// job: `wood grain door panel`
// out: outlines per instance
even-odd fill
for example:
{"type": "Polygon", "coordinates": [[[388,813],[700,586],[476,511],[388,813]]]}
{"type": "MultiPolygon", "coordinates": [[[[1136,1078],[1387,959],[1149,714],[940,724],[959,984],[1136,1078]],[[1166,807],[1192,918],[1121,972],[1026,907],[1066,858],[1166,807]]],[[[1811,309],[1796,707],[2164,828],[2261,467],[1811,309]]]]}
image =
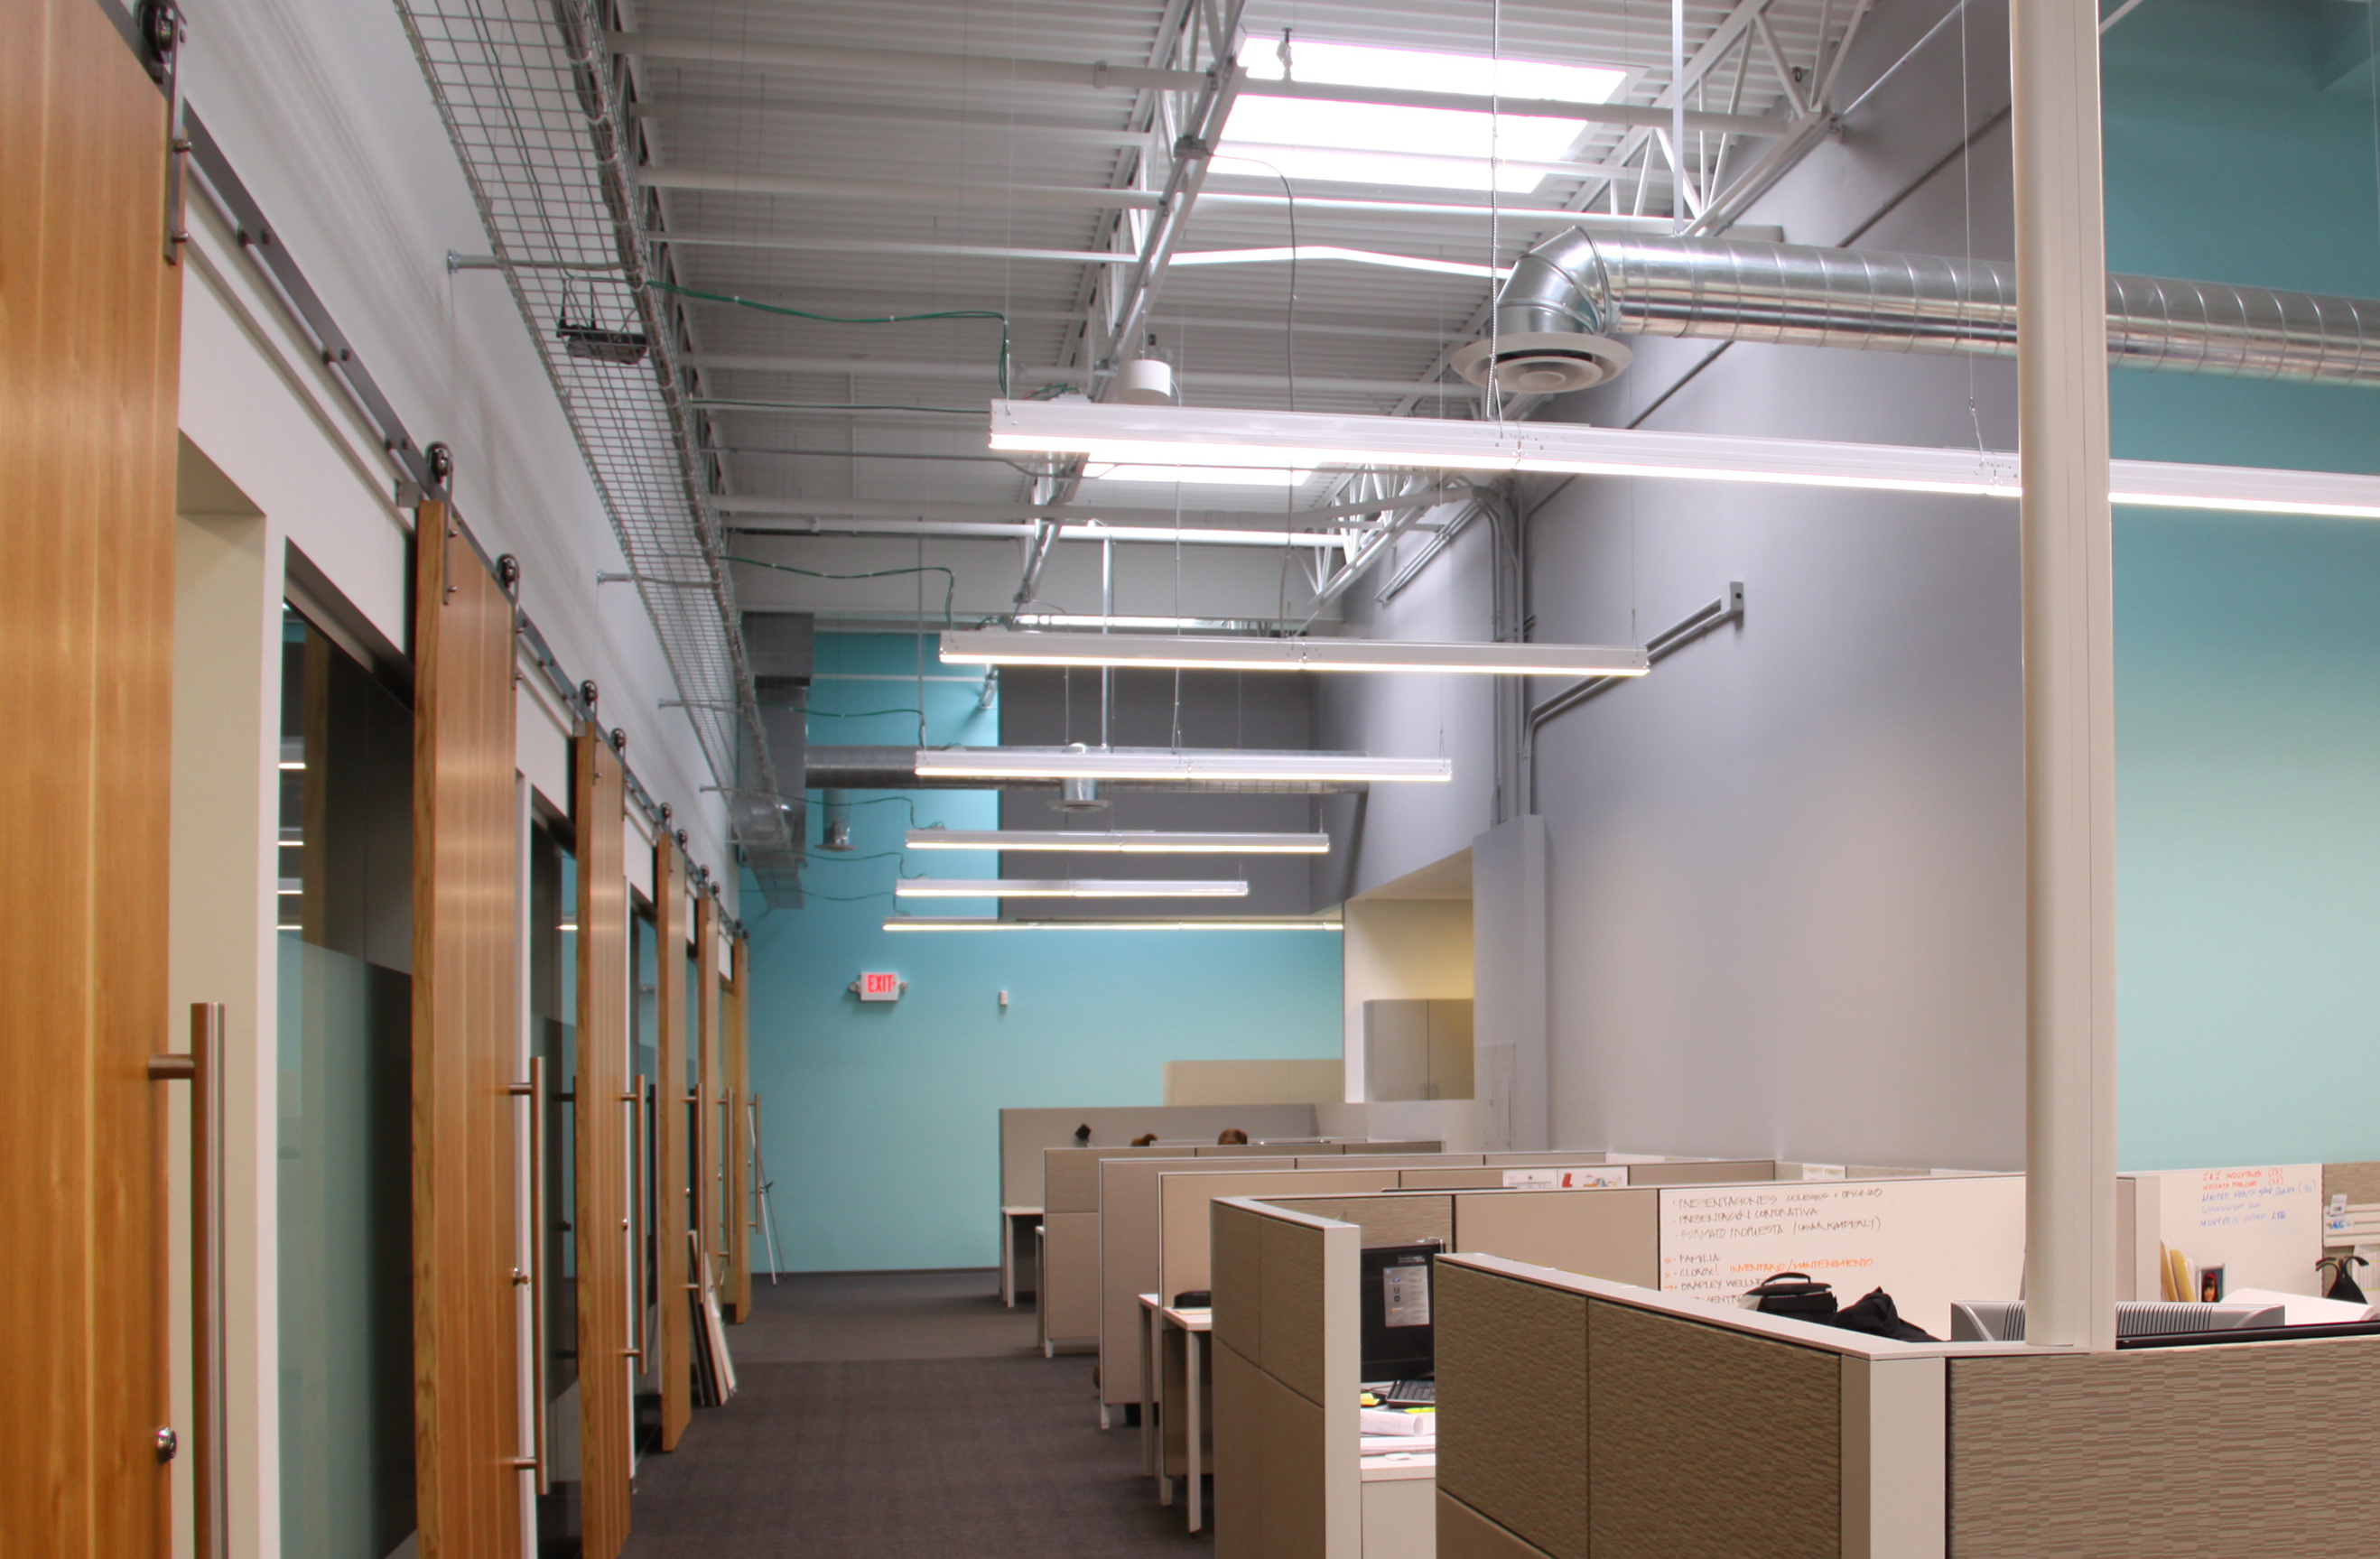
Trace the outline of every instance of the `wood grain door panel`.
{"type": "Polygon", "coordinates": [[[575,1238],[580,1431],[582,1553],[586,1559],[613,1559],[625,1541],[629,1526],[631,1398],[629,1309],[628,1135],[636,1096],[628,1091],[628,900],[624,862],[625,792],[622,761],[597,727],[583,723],[577,737],[574,807],[577,852],[577,1032],[575,1238]]]}
{"type": "Polygon", "coordinates": [[[662,1391],[661,1449],[674,1452],[692,1416],[692,1326],[686,1298],[691,1275],[687,1256],[690,1151],[687,1106],[686,874],[685,853],[666,833],[656,844],[654,872],[656,963],[656,1061],[658,1113],[655,1127],[655,1238],[659,1320],[655,1342],[660,1351],[651,1367],[662,1391]]]}
{"type": "Polygon", "coordinates": [[[515,608],[444,503],[431,502],[417,511],[415,656],[416,698],[413,1125],[417,1500],[421,1559],[495,1559],[518,1548],[522,1500],[514,1266],[516,985],[518,974],[515,806],[515,608]]]}
{"type": "Polygon", "coordinates": [[[164,104],[137,59],[91,0],[0,0],[0,179],[11,209],[0,230],[0,707],[8,711],[9,755],[0,766],[0,867],[11,888],[0,934],[0,1047],[8,1078],[0,1100],[0,1239],[16,1259],[0,1295],[0,1395],[16,1414],[0,1483],[0,1553],[115,1559],[164,1553],[169,1484],[154,1446],[165,1416],[160,1138],[164,1112],[182,1098],[146,1081],[149,1054],[182,1045],[165,1008],[176,411],[180,274],[162,259],[164,104]]]}

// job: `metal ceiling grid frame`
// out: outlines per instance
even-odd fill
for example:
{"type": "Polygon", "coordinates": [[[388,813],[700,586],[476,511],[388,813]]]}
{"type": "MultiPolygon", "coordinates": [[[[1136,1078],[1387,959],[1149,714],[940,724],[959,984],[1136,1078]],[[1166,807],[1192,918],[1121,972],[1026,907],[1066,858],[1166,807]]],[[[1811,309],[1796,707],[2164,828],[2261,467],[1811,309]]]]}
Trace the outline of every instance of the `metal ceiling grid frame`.
{"type": "Polygon", "coordinates": [[[611,63],[593,11],[578,0],[400,0],[400,12],[472,190],[492,246],[573,429],[657,634],[709,768],[730,803],[731,831],[772,903],[797,900],[799,861],[762,734],[718,522],[707,502],[712,477],[683,396],[673,309],[646,287],[650,261],[628,169],[633,155],[611,63]]]}
{"type": "Polygon", "coordinates": [[[1323,471],[1293,489],[1082,482],[1080,465],[990,458],[976,420],[989,393],[1105,393],[1105,375],[1153,332],[1188,405],[1467,417],[1484,414],[1478,393],[1450,377],[1448,357],[1486,328],[1495,273],[1537,241],[1577,225],[1719,232],[1833,126],[1832,80],[1872,0],[1688,0],[1676,13],[1662,0],[1547,3],[1169,0],[983,9],[961,0],[814,0],[768,6],[726,0],[613,0],[607,47],[574,79],[565,38],[593,38],[594,0],[506,1],[421,0],[410,16],[468,165],[484,166],[491,230],[513,255],[604,266],[607,272],[510,271],[566,404],[639,376],[593,373],[548,336],[566,293],[632,318],[617,268],[642,257],[710,298],[674,299],[683,342],[652,329],[657,383],[641,436],[673,442],[719,600],[732,605],[713,511],[736,518],[781,503],[767,530],[845,532],[882,536],[913,515],[917,546],[953,524],[1029,524],[1017,605],[1031,603],[1062,511],[1146,520],[1178,502],[1211,523],[1329,529],[1341,545],[1305,557],[1323,608],[1420,512],[1386,506],[1406,484],[1371,472],[1323,471]],[[1626,81],[1609,105],[1580,107],[1581,131],[1557,170],[1529,194],[1279,180],[1213,156],[1234,93],[1343,95],[1210,68],[1232,42],[1286,28],[1309,40],[1621,67],[1626,81]],[[597,142],[633,148],[617,170],[636,234],[607,216],[597,142]],[[557,205],[574,212],[576,247],[535,250],[557,205]],[[956,310],[997,312],[1007,357],[983,320],[867,322],[956,310]],[[1293,236],[1300,258],[1215,264],[1216,251],[1286,249],[1293,236]],[[610,96],[591,120],[577,94],[587,80],[610,96]],[[736,299],[844,320],[756,310],[736,299]]]}

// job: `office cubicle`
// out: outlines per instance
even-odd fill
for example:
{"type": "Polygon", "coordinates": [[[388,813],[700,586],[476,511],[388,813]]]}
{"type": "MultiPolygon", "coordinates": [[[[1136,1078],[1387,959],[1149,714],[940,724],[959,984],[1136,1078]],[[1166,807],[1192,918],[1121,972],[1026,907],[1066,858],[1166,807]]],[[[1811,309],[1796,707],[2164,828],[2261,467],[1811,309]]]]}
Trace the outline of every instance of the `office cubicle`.
{"type": "MultiPolygon", "coordinates": [[[[2015,1297],[2022,1265],[2022,1181],[2018,1176],[1901,1177],[1887,1181],[1749,1181],[1543,1191],[1492,1190],[1229,1199],[1212,1203],[1210,1245],[1215,1300],[1213,1447],[1219,1554],[1334,1555],[1336,1559],[1417,1559],[1432,1551],[1414,1537],[1439,1467],[1436,1444],[1384,1442],[1370,1448],[1321,1409],[1355,1399],[1356,1268],[1364,1247],[1436,1239],[1449,1251],[1512,1251],[1550,1271],[1564,1264],[1682,1302],[1715,1303],[1691,1295],[1734,1294],[1783,1265],[1815,1266],[1840,1277],[1877,1274],[1916,1316],[1946,1333],[1949,1298],[2015,1297]],[[1250,1522],[1316,1535],[1290,1548],[1251,1546],[1250,1522]],[[1319,1468],[1314,1488],[1302,1491],[1260,1469],[1281,1464],[1319,1468]],[[1235,1468],[1260,1468],[1258,1482],[1234,1489],[1235,1468]],[[1821,1232],[1815,1240],[1793,1233],[1795,1222],[1821,1232]],[[1343,1353],[1345,1370],[1325,1373],[1343,1353]]],[[[1524,1337],[1488,1340],[1523,1371],[1535,1367],[1537,1345],[1524,1337]]],[[[1451,1423],[1462,1406],[1440,1385],[1440,1414],[1451,1423]]],[[[1447,1356],[1446,1311],[1437,1311],[1441,1360],[1447,1356]]]]}
{"type": "Polygon", "coordinates": [[[1130,1368],[1138,1342],[1133,1332],[1136,1294],[1154,1291],[1166,1298],[1210,1287],[1208,1202],[1222,1197],[1310,1195],[1374,1191],[1502,1189],[1511,1186],[1529,1169],[1590,1170],[1620,1178],[1616,1184],[1655,1185],[1774,1178],[1778,1167],[1772,1161],[1646,1161],[1609,1165],[1599,1152],[1432,1155],[1427,1162],[1333,1175],[1330,1184],[1311,1178],[1303,1160],[1294,1173],[1250,1166],[1221,1173],[1222,1166],[1164,1164],[1138,1166],[1142,1175],[1105,1170],[1102,1193],[1103,1313],[1101,1346],[1103,1400],[1111,1404],[1131,1400],[1136,1379],[1130,1368]],[[1142,1178],[1154,1181],[1145,1217],[1134,1193],[1142,1178]],[[1367,1173],[1380,1179],[1377,1185],[1357,1183],[1367,1173]]]}
{"type": "Polygon", "coordinates": [[[1100,1236],[1100,1168],[1105,1162],[1137,1159],[1186,1165],[1206,1160],[1334,1164],[1351,1151],[1367,1156],[1435,1151],[1437,1142],[1305,1142],[1185,1145],[1177,1143],[1141,1148],[1055,1148],[1044,1150],[1044,1176],[1038,1333],[1045,1353],[1098,1347],[1101,1323],[1100,1236]]]}
{"type": "Polygon", "coordinates": [[[1435,1143],[1348,1143],[1340,1156],[1299,1154],[1284,1166],[1201,1157],[1195,1165],[1166,1155],[1107,1157],[1099,1165],[1099,1342],[1102,1419],[1118,1407],[1138,1400],[1139,1295],[1157,1292],[1169,1302],[1178,1294],[1208,1288],[1206,1260],[1208,1221],[1203,1202],[1167,1217],[1160,1201],[1160,1179],[1184,1172],[1247,1178],[1204,1181],[1204,1200],[1223,1195],[1267,1195],[1297,1190],[1325,1191],[1503,1187],[1521,1179],[1551,1180],[1526,1171],[1604,1170],[1624,1178],[1634,1165],[1646,1178],[1639,1183],[1702,1178],[1744,1178],[1752,1169],[1649,1155],[1581,1151],[1539,1153],[1451,1154],[1429,1152],[1435,1143]],[[1329,1182],[1306,1178],[1315,1170],[1333,1175],[1329,1182]]]}
{"type": "Polygon", "coordinates": [[[1316,1106],[1310,1104],[1229,1105],[1002,1108],[999,1113],[999,1263],[1003,1301],[1013,1306],[1020,1296],[1037,1295],[1039,1286],[1037,1255],[1045,1204],[1043,1150],[1084,1146],[1113,1148],[1150,1132],[1180,1151],[1236,1128],[1255,1139],[1311,1139],[1319,1135],[1316,1106]],[[1085,1144],[1075,1133],[1087,1126],[1089,1141],[1085,1144]]]}
{"type": "Polygon", "coordinates": [[[2380,1445],[2368,1384],[2380,1368],[2380,1336],[2223,1343],[2089,1353],[2004,1344],[1906,1344],[1483,1255],[1442,1258],[1436,1298],[1439,1357],[1437,1552],[1441,1559],[1586,1559],[1595,1554],[1757,1553],[1769,1559],[1994,1559],[2000,1555],[2318,1553],[2369,1512],[2359,1488],[2380,1445]]]}

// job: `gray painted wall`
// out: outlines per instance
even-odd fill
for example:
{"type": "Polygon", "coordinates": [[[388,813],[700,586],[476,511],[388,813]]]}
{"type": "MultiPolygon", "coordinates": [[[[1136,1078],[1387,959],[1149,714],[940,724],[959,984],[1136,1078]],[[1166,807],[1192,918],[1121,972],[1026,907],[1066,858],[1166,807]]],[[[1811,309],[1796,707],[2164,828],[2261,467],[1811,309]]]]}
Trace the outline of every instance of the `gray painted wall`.
{"type": "MultiPolygon", "coordinates": [[[[1584,477],[1528,491],[1532,636],[1544,641],[1639,642],[1742,579],[1747,618],[1547,728],[1540,745],[1538,807],[1548,833],[1549,1133],[1559,1145],[1647,1140],[1714,1154],[2007,1167],[2022,1160],[2022,848],[2016,510],[2003,502],[1584,477]]],[[[1965,19],[1966,87],[1955,22],[1746,220],[1782,224],[1793,240],[1998,258],[2010,246],[2004,9],[1978,0],[1965,19]]],[[[1920,444],[2013,447],[2013,378],[2008,365],[1835,351],[1640,341],[1638,366],[1615,385],[1554,408],[1552,416],[1600,424],[1920,444]]],[[[1323,691],[1318,727],[1374,751],[1429,752],[1441,719],[1463,775],[1444,798],[1372,798],[1357,881],[1369,884],[1463,846],[1492,820],[1485,690],[1450,691],[1444,703],[1376,681],[1323,691]]],[[[1467,538],[1392,603],[1350,606],[1360,632],[1485,638],[1488,601],[1484,532],[1467,538]]],[[[1944,13],[1930,3],[1878,9],[1844,79],[1857,92],[1944,13]]]]}
{"type": "MultiPolygon", "coordinates": [[[[1072,855],[1004,854],[1002,876],[1188,878],[1245,877],[1251,892],[1241,900],[1006,900],[1003,913],[1032,918],[1105,918],[1120,915],[1305,914],[1313,905],[1314,856],[1072,855]]],[[[1302,795],[1111,791],[1109,809],[1072,816],[1051,809],[1057,790],[1002,792],[1000,826],[1009,829],[1081,828],[1313,832],[1325,799],[1302,795]]],[[[1314,677],[1294,673],[1209,672],[1184,672],[1179,679],[1178,740],[1184,747],[1242,747],[1293,750],[1312,746],[1314,677]]],[[[1099,672],[1011,667],[1001,674],[1001,740],[1003,744],[1101,743],[1099,672]]],[[[1117,671],[1110,742],[1119,747],[1170,747],[1176,742],[1176,678],[1172,671],[1117,671]]]]}

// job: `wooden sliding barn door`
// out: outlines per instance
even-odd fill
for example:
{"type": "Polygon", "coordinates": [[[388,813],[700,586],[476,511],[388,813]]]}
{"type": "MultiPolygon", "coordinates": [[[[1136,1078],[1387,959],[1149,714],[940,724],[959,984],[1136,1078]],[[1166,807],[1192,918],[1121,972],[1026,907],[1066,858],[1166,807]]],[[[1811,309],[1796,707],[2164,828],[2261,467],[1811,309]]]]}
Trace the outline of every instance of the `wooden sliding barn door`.
{"type": "Polygon", "coordinates": [[[674,1452],[692,1416],[693,1335],[686,1297],[691,1277],[687,1253],[690,1151],[687,1106],[686,874],[685,855],[666,831],[656,843],[653,882],[656,959],[656,1008],[655,1236],[659,1356],[650,1366],[662,1387],[661,1449],[674,1452]]]}
{"type": "Polygon", "coordinates": [[[417,510],[415,659],[416,694],[413,1079],[415,1376],[418,1515],[421,1559],[510,1559],[520,1544],[521,1496],[515,1255],[515,1070],[517,968],[514,606],[445,503],[431,502],[417,510]]]}
{"type": "Polygon", "coordinates": [[[0,1398],[12,1417],[0,1483],[0,1554],[118,1558],[164,1553],[169,1475],[157,1439],[166,1420],[159,1130],[166,1110],[186,1108],[182,1087],[152,1085],[148,1057],[184,1043],[165,1009],[168,791],[179,272],[163,259],[164,103],[137,60],[91,0],[0,0],[0,179],[11,209],[0,230],[0,677],[9,750],[0,765],[0,852],[7,887],[0,930],[0,1240],[9,1265],[0,1288],[0,1398]]]}
{"type": "Polygon", "coordinates": [[[624,861],[625,798],[622,759],[596,726],[583,721],[577,741],[574,811],[577,864],[577,947],[575,1182],[576,1296],[580,1436],[582,1553],[586,1559],[614,1559],[628,1531],[633,1392],[629,1317],[630,1243],[627,1144],[638,1096],[628,1089],[628,903],[624,861]]]}
{"type": "Polygon", "coordinates": [[[697,899],[695,912],[695,971],[697,1008],[696,1209],[705,1271],[696,1275],[697,1281],[709,1281],[717,1291],[722,1241],[723,1165],[723,1070],[722,1062],[722,997],[718,962],[719,919],[716,902],[706,893],[697,899]]]}
{"type": "Polygon", "coordinates": [[[755,1249],[752,1124],[748,1051],[748,1021],[750,1003],[748,940],[739,937],[732,942],[732,980],[726,1038],[728,1106],[727,1222],[730,1245],[728,1287],[734,1320],[748,1322],[752,1312],[753,1252],[755,1249]]]}

